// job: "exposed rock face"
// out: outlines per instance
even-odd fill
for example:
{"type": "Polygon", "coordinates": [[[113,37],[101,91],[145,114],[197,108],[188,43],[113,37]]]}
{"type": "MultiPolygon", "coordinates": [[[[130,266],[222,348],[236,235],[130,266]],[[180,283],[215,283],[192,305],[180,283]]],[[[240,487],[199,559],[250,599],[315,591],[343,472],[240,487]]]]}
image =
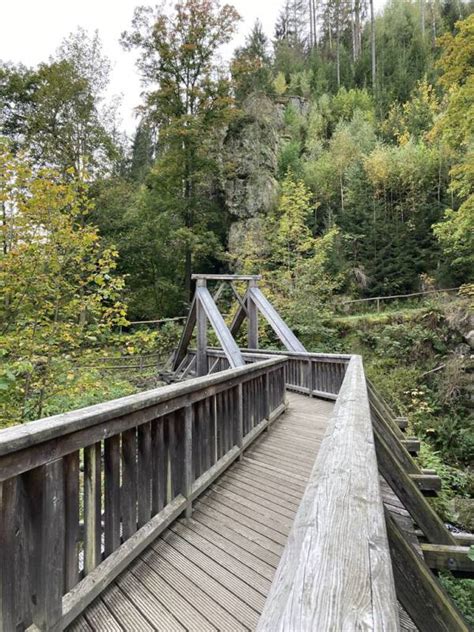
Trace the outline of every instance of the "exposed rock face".
{"type": "Polygon", "coordinates": [[[465,335],[465,339],[467,343],[471,349],[474,349],[474,329],[472,330],[471,330],[465,335]]]}
{"type": "Polygon", "coordinates": [[[222,183],[228,208],[236,218],[247,219],[267,212],[275,203],[278,192],[278,184],[276,178],[279,131],[283,124],[282,110],[265,97],[256,95],[248,98],[243,105],[243,113],[229,128],[224,141],[222,160],[222,183]]]}

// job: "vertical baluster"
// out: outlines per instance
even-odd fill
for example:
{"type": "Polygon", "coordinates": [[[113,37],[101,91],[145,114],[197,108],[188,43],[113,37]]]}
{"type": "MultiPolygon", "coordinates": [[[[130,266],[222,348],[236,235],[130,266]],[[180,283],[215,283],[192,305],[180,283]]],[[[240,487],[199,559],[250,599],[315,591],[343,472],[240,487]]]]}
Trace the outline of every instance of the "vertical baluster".
{"type": "Polygon", "coordinates": [[[229,415],[230,411],[229,408],[228,395],[228,391],[224,390],[222,393],[223,401],[223,413],[222,417],[223,437],[223,446],[222,457],[226,454],[228,450],[229,438],[229,415]]]}
{"type": "Polygon", "coordinates": [[[30,471],[24,475],[25,487],[25,501],[28,505],[29,549],[31,557],[29,569],[30,593],[32,608],[32,623],[41,630],[55,631],[60,629],[60,623],[62,615],[62,597],[64,585],[64,552],[65,536],[64,503],[64,466],[62,458],[30,471]]]}
{"type": "Polygon", "coordinates": [[[203,416],[201,421],[202,425],[203,458],[203,472],[207,471],[211,466],[211,431],[210,398],[208,397],[203,401],[203,405],[202,412],[203,416]]]}
{"type": "Polygon", "coordinates": [[[116,435],[104,441],[104,481],[105,493],[104,526],[105,556],[108,556],[120,546],[120,435],[116,435]]]}
{"type": "Polygon", "coordinates": [[[23,526],[18,509],[18,490],[20,478],[16,477],[0,483],[0,618],[0,630],[5,631],[21,629],[20,624],[29,625],[30,621],[28,613],[22,605],[22,597],[18,590],[18,583],[22,576],[27,570],[19,562],[17,558],[18,544],[18,535],[23,526]]]}
{"type": "Polygon", "coordinates": [[[322,385],[323,389],[321,389],[325,392],[328,392],[328,363],[323,361],[321,365],[322,369],[322,385]]]}
{"type": "Polygon", "coordinates": [[[212,404],[211,402],[212,412],[211,430],[212,438],[211,451],[212,457],[212,462],[213,466],[217,461],[218,457],[218,441],[217,418],[217,395],[212,396],[212,404]]]}
{"type": "MultiPolygon", "coordinates": [[[[236,397],[237,437],[237,445],[241,450],[243,446],[244,426],[243,396],[243,386],[241,382],[236,389],[236,397]]],[[[239,456],[240,461],[243,457],[243,452],[241,452],[239,456]]]]}
{"type": "Polygon", "coordinates": [[[194,406],[193,414],[192,443],[192,456],[191,460],[192,472],[192,476],[193,480],[197,479],[201,474],[201,451],[202,449],[201,440],[202,410],[203,402],[198,400],[194,406]]]}
{"type": "Polygon", "coordinates": [[[151,518],[151,482],[152,474],[151,451],[151,422],[147,422],[138,428],[138,515],[138,526],[139,528],[146,524],[151,518]]]}
{"type": "Polygon", "coordinates": [[[65,456],[63,460],[64,469],[65,507],[65,545],[64,568],[64,593],[70,590],[79,582],[79,561],[78,551],[79,529],[79,450],[65,456]]]}
{"type": "Polygon", "coordinates": [[[192,406],[187,406],[185,409],[185,418],[184,422],[185,426],[184,431],[184,467],[182,492],[184,497],[188,499],[186,506],[185,514],[186,518],[190,518],[192,514],[192,503],[190,499],[191,489],[192,491],[193,475],[192,459],[193,445],[193,410],[192,406]]]}
{"type": "Polygon", "coordinates": [[[232,449],[235,444],[235,410],[233,392],[233,388],[229,388],[227,392],[228,410],[229,411],[228,416],[229,417],[228,424],[228,450],[232,449]]]}
{"type": "Polygon", "coordinates": [[[169,461],[169,477],[168,490],[169,488],[168,502],[174,499],[181,490],[178,479],[177,463],[178,449],[178,443],[179,439],[178,434],[178,413],[175,412],[168,417],[168,437],[169,441],[168,445],[169,461]]]}
{"type": "Polygon", "coordinates": [[[136,532],[137,526],[137,516],[136,512],[137,498],[137,455],[136,428],[133,428],[122,433],[122,482],[121,499],[122,511],[123,539],[126,540],[136,532]]]}
{"type": "Polygon", "coordinates": [[[252,388],[252,427],[256,426],[258,422],[257,415],[258,417],[257,402],[257,383],[255,379],[255,378],[251,380],[252,388]]]}
{"type": "Polygon", "coordinates": [[[84,567],[85,575],[89,573],[101,562],[101,447],[100,442],[84,448],[84,524],[85,528],[84,547],[84,567]]]}
{"type": "Polygon", "coordinates": [[[264,404],[263,417],[269,420],[271,415],[271,410],[270,387],[270,374],[268,371],[263,377],[263,381],[264,397],[263,402],[264,404]]]}
{"type": "Polygon", "coordinates": [[[152,515],[156,515],[164,507],[166,492],[166,478],[167,470],[165,457],[164,434],[163,430],[165,422],[163,418],[159,418],[152,423],[152,511],[152,515]]]}
{"type": "Polygon", "coordinates": [[[311,359],[310,359],[306,361],[306,384],[305,384],[308,390],[308,392],[311,398],[313,396],[312,375],[312,363],[311,359]]]}
{"type": "Polygon", "coordinates": [[[221,394],[219,393],[214,396],[214,415],[215,435],[216,455],[215,460],[218,461],[221,456],[221,443],[222,435],[220,423],[221,405],[220,398],[221,400],[221,394]]]}
{"type": "Polygon", "coordinates": [[[169,414],[164,420],[163,436],[164,442],[164,469],[165,473],[164,482],[164,502],[165,506],[170,502],[172,489],[172,474],[170,465],[171,457],[170,458],[171,450],[171,433],[170,429],[173,423],[173,419],[169,414]]]}

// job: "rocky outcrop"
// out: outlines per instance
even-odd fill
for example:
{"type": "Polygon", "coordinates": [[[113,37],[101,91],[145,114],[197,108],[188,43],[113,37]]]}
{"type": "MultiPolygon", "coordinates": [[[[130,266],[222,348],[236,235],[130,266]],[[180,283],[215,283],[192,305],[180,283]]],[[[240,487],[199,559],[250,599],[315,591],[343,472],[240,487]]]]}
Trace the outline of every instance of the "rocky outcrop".
{"type": "Polygon", "coordinates": [[[222,158],[222,184],[228,209],[235,218],[244,219],[267,213],[275,203],[278,193],[278,184],[276,179],[279,133],[283,125],[283,110],[263,95],[253,95],[246,100],[242,107],[242,114],[230,125],[224,140],[222,158]]]}

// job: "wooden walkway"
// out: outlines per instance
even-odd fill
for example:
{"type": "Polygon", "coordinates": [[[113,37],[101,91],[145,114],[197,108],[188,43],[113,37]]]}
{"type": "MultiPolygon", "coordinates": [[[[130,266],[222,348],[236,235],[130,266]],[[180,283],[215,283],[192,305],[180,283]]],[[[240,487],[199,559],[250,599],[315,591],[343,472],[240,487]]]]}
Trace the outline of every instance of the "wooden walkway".
{"type": "Polygon", "coordinates": [[[334,403],[289,393],[289,409],[248,450],[241,461],[236,462],[197,500],[192,520],[178,519],[121,575],[100,595],[68,629],[76,631],[100,631],[195,630],[233,630],[255,629],[322,439],[334,403]]]}

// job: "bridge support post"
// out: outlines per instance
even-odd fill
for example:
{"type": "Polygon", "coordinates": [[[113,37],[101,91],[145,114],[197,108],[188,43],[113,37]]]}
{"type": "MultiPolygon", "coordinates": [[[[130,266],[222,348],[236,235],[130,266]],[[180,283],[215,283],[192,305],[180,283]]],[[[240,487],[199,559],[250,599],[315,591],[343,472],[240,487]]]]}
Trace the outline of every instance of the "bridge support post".
{"type": "MultiPolygon", "coordinates": [[[[258,311],[257,306],[252,297],[251,292],[247,292],[247,302],[248,324],[248,349],[258,349],[258,311]]],[[[249,288],[257,288],[257,281],[254,279],[249,281],[249,288]]]]}
{"type": "MultiPolygon", "coordinates": [[[[197,377],[206,375],[208,372],[207,349],[207,317],[203,306],[200,300],[196,296],[196,309],[197,331],[196,371],[197,377]]],[[[206,279],[197,279],[197,287],[206,287],[206,279]]]]}

